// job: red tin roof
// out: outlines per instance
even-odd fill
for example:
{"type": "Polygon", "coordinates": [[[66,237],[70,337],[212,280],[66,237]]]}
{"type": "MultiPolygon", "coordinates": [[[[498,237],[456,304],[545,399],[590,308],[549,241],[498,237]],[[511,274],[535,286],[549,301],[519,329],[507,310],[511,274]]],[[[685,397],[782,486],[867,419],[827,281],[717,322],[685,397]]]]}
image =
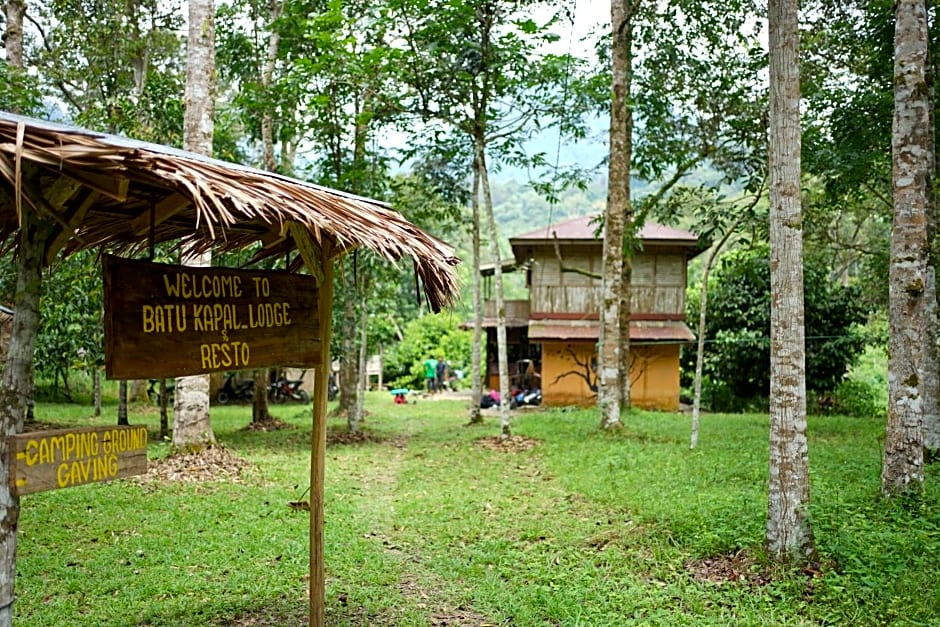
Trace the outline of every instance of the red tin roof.
{"type": "MultiPolygon", "coordinates": [[[[595,215],[574,218],[525,233],[510,238],[511,243],[550,241],[554,239],[569,241],[574,240],[591,240],[602,241],[602,233],[595,235],[598,226],[594,221],[599,217],[595,215]]],[[[638,234],[641,239],[648,242],[674,243],[682,245],[693,246],[697,244],[698,238],[695,234],[684,230],[648,222],[643,225],[638,234]]]]}
{"type": "MultiPolygon", "coordinates": [[[[599,322],[587,320],[531,320],[529,324],[528,336],[530,340],[593,341],[597,341],[599,336],[599,322]]],[[[695,336],[683,321],[631,321],[630,326],[630,342],[665,342],[669,343],[684,342],[691,342],[695,340],[695,336]]]]}

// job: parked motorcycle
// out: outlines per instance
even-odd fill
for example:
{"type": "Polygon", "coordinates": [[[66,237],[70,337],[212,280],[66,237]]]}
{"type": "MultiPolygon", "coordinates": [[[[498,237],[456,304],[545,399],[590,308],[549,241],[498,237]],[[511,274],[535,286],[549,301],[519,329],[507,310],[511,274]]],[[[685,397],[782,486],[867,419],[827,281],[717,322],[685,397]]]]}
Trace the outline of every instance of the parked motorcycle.
{"type": "Polygon", "coordinates": [[[289,380],[283,376],[269,386],[269,400],[274,403],[278,404],[290,401],[296,401],[305,404],[310,402],[310,396],[306,390],[301,389],[302,380],[289,380]]]}
{"type": "Polygon", "coordinates": [[[514,408],[527,405],[532,406],[536,406],[541,404],[542,400],[541,390],[538,388],[533,389],[514,389],[511,394],[511,402],[510,407],[514,408]]]}
{"type": "Polygon", "coordinates": [[[328,380],[328,389],[327,398],[329,402],[335,401],[338,395],[340,390],[337,382],[335,373],[330,373],[328,380]]]}
{"type": "Polygon", "coordinates": [[[235,373],[226,373],[224,383],[217,393],[216,400],[220,405],[224,405],[230,402],[252,401],[254,393],[254,382],[250,379],[243,380],[239,382],[235,382],[235,373]]]}

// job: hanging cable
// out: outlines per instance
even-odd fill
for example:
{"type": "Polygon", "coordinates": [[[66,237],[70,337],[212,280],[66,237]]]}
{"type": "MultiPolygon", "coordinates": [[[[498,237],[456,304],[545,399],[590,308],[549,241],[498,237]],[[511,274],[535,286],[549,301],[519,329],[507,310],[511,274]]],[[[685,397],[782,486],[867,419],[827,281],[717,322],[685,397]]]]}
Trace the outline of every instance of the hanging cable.
{"type": "MultiPolygon", "coordinates": [[[[562,111],[566,110],[569,85],[571,55],[574,33],[574,17],[577,13],[577,0],[574,1],[571,11],[567,13],[569,29],[568,42],[568,50],[565,57],[565,69],[562,87],[562,111]]],[[[554,208],[557,203],[556,182],[560,161],[560,153],[562,142],[562,130],[559,125],[556,147],[555,163],[552,169],[551,192],[548,200],[549,208],[548,220],[545,229],[546,238],[550,236],[549,230],[553,222],[554,208]]],[[[545,265],[541,264],[539,271],[539,280],[541,281],[544,275],[545,265]]]]}

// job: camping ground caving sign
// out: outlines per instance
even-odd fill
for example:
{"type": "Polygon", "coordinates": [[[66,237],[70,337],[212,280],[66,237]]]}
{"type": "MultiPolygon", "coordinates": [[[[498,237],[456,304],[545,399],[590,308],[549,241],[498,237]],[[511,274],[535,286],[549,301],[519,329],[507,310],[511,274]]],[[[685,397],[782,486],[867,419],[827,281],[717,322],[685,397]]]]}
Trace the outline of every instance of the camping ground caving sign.
{"type": "Polygon", "coordinates": [[[282,272],[167,265],[105,256],[104,263],[106,372],[109,378],[123,379],[186,376],[220,371],[279,366],[314,366],[320,361],[317,282],[313,277],[282,272]]]}
{"type": "Polygon", "coordinates": [[[20,495],[127,477],[147,472],[147,428],[143,426],[102,426],[79,429],[46,430],[10,436],[10,487],[15,494],[20,495]]]}

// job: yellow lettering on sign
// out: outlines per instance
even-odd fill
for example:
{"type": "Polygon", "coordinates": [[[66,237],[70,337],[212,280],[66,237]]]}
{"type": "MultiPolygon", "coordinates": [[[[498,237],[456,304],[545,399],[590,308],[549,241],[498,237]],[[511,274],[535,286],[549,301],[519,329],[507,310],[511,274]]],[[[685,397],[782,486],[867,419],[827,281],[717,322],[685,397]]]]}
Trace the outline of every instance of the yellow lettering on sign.
{"type": "Polygon", "coordinates": [[[195,274],[183,272],[169,274],[164,272],[163,277],[166,294],[171,297],[189,299],[221,299],[240,298],[243,293],[240,276],[226,275],[205,275],[199,276],[195,274]]]}
{"type": "Polygon", "coordinates": [[[238,341],[231,342],[200,344],[200,357],[201,367],[208,370],[229,369],[234,369],[247,366],[250,359],[250,350],[247,343],[238,341]]]}
{"type": "Polygon", "coordinates": [[[142,305],[142,329],[144,333],[164,333],[185,332],[187,327],[187,310],[184,304],[166,304],[164,305],[142,305]]]}
{"type": "Polygon", "coordinates": [[[289,310],[290,305],[286,302],[278,302],[274,303],[260,303],[248,306],[248,328],[281,327],[291,325],[291,320],[289,310]]]}
{"type": "Polygon", "coordinates": [[[112,454],[99,457],[88,458],[72,462],[60,464],[56,469],[56,482],[59,488],[85,484],[94,481],[103,481],[116,477],[118,472],[118,459],[116,455],[112,454]]]}
{"type": "Polygon", "coordinates": [[[145,449],[147,445],[147,434],[146,427],[137,427],[130,429],[112,429],[103,433],[101,438],[103,455],[107,455],[121,453],[132,450],[145,449]]]}
{"type": "Polygon", "coordinates": [[[25,457],[27,466],[33,466],[40,462],[37,451],[38,447],[38,441],[31,439],[26,443],[25,457]]]}

